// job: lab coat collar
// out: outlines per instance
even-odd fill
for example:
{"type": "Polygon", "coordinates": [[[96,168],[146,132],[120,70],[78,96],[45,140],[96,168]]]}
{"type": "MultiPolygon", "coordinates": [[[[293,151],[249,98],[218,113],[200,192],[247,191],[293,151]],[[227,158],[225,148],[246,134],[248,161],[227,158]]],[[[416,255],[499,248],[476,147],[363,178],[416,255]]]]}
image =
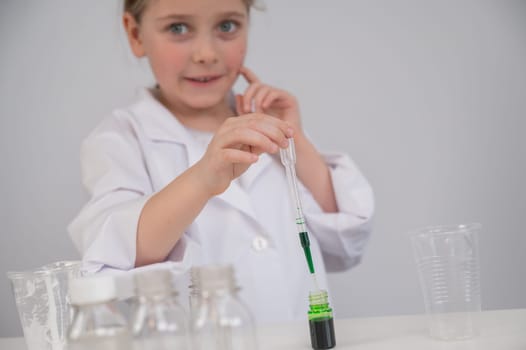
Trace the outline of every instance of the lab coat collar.
{"type": "MultiPolygon", "coordinates": [[[[131,111],[137,119],[145,133],[145,135],[153,141],[177,143],[184,146],[187,153],[188,167],[192,166],[201,158],[204,151],[194,138],[172,113],[156,99],[151,90],[144,88],[140,93],[140,99],[135,105],[131,107],[131,111]]],[[[254,181],[274,160],[267,154],[261,154],[257,163],[250,166],[240,179],[234,180],[226,191],[216,197],[238,209],[253,219],[257,222],[257,218],[252,206],[247,192],[249,188],[254,181]]]]}
{"type": "Polygon", "coordinates": [[[131,107],[131,110],[139,121],[147,137],[154,141],[159,141],[172,142],[187,145],[195,143],[193,138],[175,116],[161,103],[157,99],[153,94],[153,89],[142,88],[139,93],[139,99],[137,103],[131,107]]]}

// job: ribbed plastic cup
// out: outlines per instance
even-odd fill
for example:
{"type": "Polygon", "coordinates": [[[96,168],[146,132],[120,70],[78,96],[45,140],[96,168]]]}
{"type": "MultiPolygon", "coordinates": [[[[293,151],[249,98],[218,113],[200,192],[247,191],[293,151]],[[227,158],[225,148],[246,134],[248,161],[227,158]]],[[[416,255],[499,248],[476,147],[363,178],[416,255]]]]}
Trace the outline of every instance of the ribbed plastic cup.
{"type": "Polygon", "coordinates": [[[481,227],[478,223],[453,226],[436,226],[419,229],[411,232],[411,239],[428,320],[430,335],[434,338],[445,340],[459,340],[473,338],[478,332],[477,322],[481,307],[481,301],[478,252],[478,233],[481,227]]]}
{"type": "Polygon", "coordinates": [[[68,295],[68,287],[70,279],[79,277],[80,261],[60,261],[27,271],[11,271],[7,273],[10,280],[28,350],[61,350],[65,348],[66,334],[71,321],[72,313],[68,295]]]}

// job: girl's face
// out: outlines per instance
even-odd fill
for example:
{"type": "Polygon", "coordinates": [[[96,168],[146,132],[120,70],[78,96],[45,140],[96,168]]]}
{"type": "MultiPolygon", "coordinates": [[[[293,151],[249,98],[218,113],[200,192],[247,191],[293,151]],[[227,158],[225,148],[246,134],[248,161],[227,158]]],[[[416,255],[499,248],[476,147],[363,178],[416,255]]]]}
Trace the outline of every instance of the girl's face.
{"type": "Polygon", "coordinates": [[[139,26],[128,13],[124,15],[124,22],[133,52],[138,57],[147,56],[164,99],[171,105],[194,110],[203,110],[213,108],[225,102],[225,98],[235,81],[245,58],[247,43],[248,11],[242,0],[150,0],[141,18],[139,26]]]}

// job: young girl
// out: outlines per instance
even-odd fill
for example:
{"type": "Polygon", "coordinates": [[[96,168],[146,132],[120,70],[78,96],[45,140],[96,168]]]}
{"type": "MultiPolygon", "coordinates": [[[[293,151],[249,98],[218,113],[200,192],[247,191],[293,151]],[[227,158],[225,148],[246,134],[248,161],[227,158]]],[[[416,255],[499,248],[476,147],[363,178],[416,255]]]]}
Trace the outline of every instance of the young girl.
{"type": "Polygon", "coordinates": [[[242,299],[249,305],[257,321],[304,319],[311,280],[297,233],[284,169],[279,160],[279,149],[288,146],[288,138],[294,137],[297,156],[296,166],[305,215],[310,235],[312,252],[320,285],[326,289],[326,270],[341,271],[358,263],[369,235],[373,204],[372,192],[367,182],[347,156],[339,154],[321,156],[302,130],[297,100],[289,93],[262,83],[257,76],[243,65],[246,52],[251,0],[125,0],[123,22],[134,56],[148,58],[157,83],[155,87],[144,90],[135,103],[126,108],[116,110],[93,131],[83,143],[81,154],[83,181],[92,198],[69,227],[71,237],[82,254],[85,272],[92,273],[107,269],[130,270],[137,267],[162,262],[174,264],[183,270],[195,265],[215,263],[234,265],[242,299]],[[250,84],[243,95],[232,95],[232,86],[240,74],[250,84]]]}

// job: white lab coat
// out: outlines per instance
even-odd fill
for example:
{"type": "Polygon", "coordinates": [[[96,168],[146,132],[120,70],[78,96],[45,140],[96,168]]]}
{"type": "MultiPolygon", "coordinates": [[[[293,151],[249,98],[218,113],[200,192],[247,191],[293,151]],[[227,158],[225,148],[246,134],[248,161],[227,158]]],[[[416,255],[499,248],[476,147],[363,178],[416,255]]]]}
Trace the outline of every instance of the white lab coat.
{"type": "MultiPolygon", "coordinates": [[[[92,273],[107,269],[130,270],[134,268],[137,224],[142,208],[151,195],[160,190],[203,156],[207,145],[197,140],[163,105],[159,103],[148,89],[144,89],[135,103],[127,108],[116,110],[95,129],[82,143],[81,158],[83,182],[91,198],[68,228],[71,238],[82,255],[84,272],[92,273]]],[[[305,319],[308,305],[308,293],[312,288],[312,283],[297,233],[284,169],[278,157],[262,154],[257,162],[253,165],[223,193],[210,200],[170,253],[168,261],[182,272],[193,265],[212,263],[229,263],[234,265],[237,282],[241,289],[239,296],[248,305],[258,323],[305,319]]],[[[329,166],[339,209],[339,213],[324,213],[308,191],[300,183],[300,193],[310,237],[312,253],[319,284],[326,289],[326,270],[337,271],[348,269],[359,262],[370,233],[370,223],[373,212],[373,195],[369,184],[348,156],[341,154],[323,155],[329,166]]]]}

